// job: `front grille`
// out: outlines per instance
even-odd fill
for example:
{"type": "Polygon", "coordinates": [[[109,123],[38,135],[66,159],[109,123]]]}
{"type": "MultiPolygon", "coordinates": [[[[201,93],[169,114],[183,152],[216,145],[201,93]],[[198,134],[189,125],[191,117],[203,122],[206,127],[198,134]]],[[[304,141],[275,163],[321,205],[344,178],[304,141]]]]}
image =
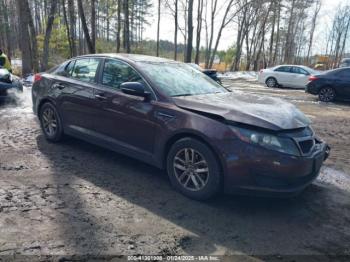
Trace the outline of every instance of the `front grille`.
{"type": "Polygon", "coordinates": [[[303,154],[307,154],[311,151],[313,147],[315,142],[314,143],[314,139],[310,139],[301,141],[298,142],[301,150],[303,154]]]}

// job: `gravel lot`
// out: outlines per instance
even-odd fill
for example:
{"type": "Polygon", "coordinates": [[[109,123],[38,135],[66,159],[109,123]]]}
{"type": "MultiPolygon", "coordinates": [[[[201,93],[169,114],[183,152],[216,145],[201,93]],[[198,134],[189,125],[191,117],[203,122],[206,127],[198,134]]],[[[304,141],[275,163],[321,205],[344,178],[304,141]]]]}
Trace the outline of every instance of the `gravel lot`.
{"type": "MultiPolygon", "coordinates": [[[[311,118],[315,131],[332,146],[331,157],[325,164],[320,177],[300,196],[290,199],[263,198],[240,196],[222,196],[205,203],[190,200],[172,190],[164,172],[134,160],[75,139],[70,139],[60,144],[51,144],[45,141],[36,119],[31,110],[30,92],[28,88],[16,100],[3,101],[0,106],[0,262],[2,255],[50,255],[67,256],[75,254],[82,255],[131,255],[142,254],[241,255],[249,262],[267,258],[282,261],[298,260],[298,255],[323,255],[307,257],[307,261],[326,261],[335,255],[350,255],[350,103],[321,104],[315,97],[305,94],[303,90],[269,89],[252,80],[237,79],[224,81],[225,85],[243,92],[281,97],[295,104],[311,118]]],[[[337,258],[345,261],[347,257],[337,258]]]]}

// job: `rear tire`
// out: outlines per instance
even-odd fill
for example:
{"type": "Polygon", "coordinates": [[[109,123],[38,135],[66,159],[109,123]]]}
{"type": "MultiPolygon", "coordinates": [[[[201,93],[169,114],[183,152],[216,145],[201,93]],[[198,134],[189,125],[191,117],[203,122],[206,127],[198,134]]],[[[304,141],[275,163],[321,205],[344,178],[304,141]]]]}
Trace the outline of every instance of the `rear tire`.
{"type": "Polygon", "coordinates": [[[336,93],[334,89],[331,87],[324,87],[320,89],[318,96],[319,96],[319,100],[323,102],[332,102],[334,101],[336,97],[336,93]]]}
{"type": "Polygon", "coordinates": [[[42,130],[44,134],[46,139],[50,142],[54,142],[54,143],[58,142],[62,140],[64,136],[62,122],[60,117],[55,106],[52,103],[48,102],[41,106],[39,113],[39,118],[42,130]]]}
{"type": "Polygon", "coordinates": [[[193,138],[184,138],[177,141],[171,148],[167,156],[167,172],[170,180],[175,189],[191,199],[200,200],[205,200],[213,197],[220,191],[222,179],[220,164],[212,150],[205,144],[193,138]]]}
{"type": "Polygon", "coordinates": [[[265,84],[266,82],[267,87],[273,88],[278,87],[278,83],[276,79],[274,77],[270,77],[266,80],[265,84]]]}

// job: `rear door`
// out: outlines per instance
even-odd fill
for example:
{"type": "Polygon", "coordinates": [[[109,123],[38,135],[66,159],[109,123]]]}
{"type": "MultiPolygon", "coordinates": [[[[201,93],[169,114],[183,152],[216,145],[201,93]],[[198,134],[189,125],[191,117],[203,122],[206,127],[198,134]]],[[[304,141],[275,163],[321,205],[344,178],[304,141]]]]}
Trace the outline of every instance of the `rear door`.
{"type": "Polygon", "coordinates": [[[98,118],[94,123],[94,129],[100,138],[113,144],[120,150],[126,153],[134,153],[136,157],[140,156],[142,157],[146,156],[150,157],[153,153],[153,148],[155,136],[154,109],[153,103],[149,101],[145,102],[143,98],[124,94],[120,89],[120,85],[125,82],[142,82],[147,90],[148,87],[138,72],[128,64],[122,61],[115,59],[105,59],[103,66],[101,67],[99,85],[94,88],[94,98],[98,105],[98,118]]]}
{"type": "Polygon", "coordinates": [[[71,62],[67,67],[63,75],[58,75],[55,82],[54,87],[59,93],[58,105],[64,124],[64,128],[72,131],[76,131],[80,133],[88,133],[92,128],[92,119],[94,118],[95,112],[93,103],[95,102],[93,91],[97,81],[97,73],[101,60],[100,58],[82,58],[71,62]]]}
{"type": "Polygon", "coordinates": [[[274,70],[274,73],[279,84],[286,86],[290,86],[291,80],[290,81],[291,75],[291,66],[280,66],[274,70]]]}
{"type": "Polygon", "coordinates": [[[350,97],[350,69],[344,69],[339,72],[336,75],[335,85],[334,86],[336,90],[337,96],[342,99],[342,98],[349,99],[350,97]]]}

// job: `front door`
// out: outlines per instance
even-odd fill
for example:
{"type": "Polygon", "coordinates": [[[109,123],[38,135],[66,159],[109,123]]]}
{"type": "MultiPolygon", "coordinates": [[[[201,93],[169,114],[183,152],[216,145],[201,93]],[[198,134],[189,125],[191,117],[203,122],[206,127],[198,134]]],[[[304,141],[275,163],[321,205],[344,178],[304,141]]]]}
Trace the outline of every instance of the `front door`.
{"type": "Polygon", "coordinates": [[[310,75],[307,71],[300,67],[292,67],[292,77],[291,86],[294,87],[305,88],[307,84],[309,79],[309,75],[310,75]]]}
{"type": "Polygon", "coordinates": [[[152,102],[144,101],[144,98],[127,95],[120,91],[120,85],[125,82],[142,82],[147,89],[147,84],[143,81],[141,77],[131,66],[126,63],[116,59],[106,59],[102,67],[99,85],[94,88],[94,96],[99,109],[98,119],[94,122],[94,129],[100,136],[104,140],[114,145],[126,153],[132,153],[151,156],[153,153],[153,148],[155,136],[155,124],[153,120],[154,108],[152,102]]]}

